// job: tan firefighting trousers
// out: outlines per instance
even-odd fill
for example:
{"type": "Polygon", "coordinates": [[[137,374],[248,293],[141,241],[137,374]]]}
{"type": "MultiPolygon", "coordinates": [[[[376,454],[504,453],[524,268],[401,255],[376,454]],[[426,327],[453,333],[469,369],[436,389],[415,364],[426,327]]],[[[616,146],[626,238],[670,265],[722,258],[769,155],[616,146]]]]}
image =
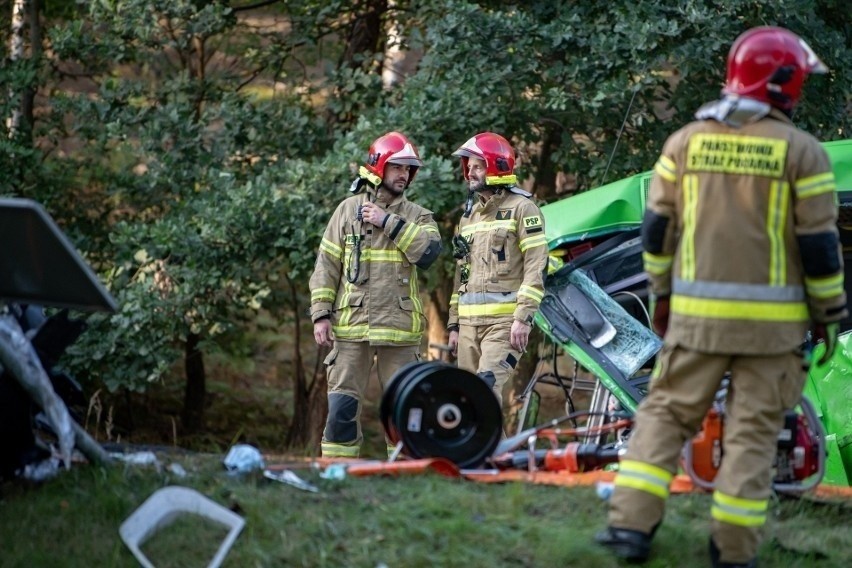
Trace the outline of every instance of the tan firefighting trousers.
{"type": "Polygon", "coordinates": [[[640,405],[627,453],[623,457],[610,502],[609,523],[611,527],[635,530],[648,534],[662,521],[669,483],[677,470],[682,447],[698,430],[726,371],[731,371],[731,385],[727,395],[722,464],[716,476],[712,510],[712,538],[721,553],[721,562],[746,563],[756,556],[771,492],[772,465],[785,410],[794,407],[800,399],[805,378],[800,354],[793,353],[769,356],[746,356],[706,354],[667,344],[662,349],[650,386],[650,392],[640,405]]]}
{"type": "Polygon", "coordinates": [[[321,443],[322,457],[359,457],[363,437],[361,428],[360,417],[372,366],[375,358],[379,380],[382,390],[396,371],[404,365],[420,359],[420,346],[372,346],[367,342],[355,342],[335,341],[333,349],[325,359],[328,371],[328,416],[321,443]]]}
{"type": "Polygon", "coordinates": [[[489,325],[473,326],[461,324],[459,328],[458,358],[457,363],[460,368],[477,374],[487,371],[493,372],[496,381],[492,389],[502,408],[503,402],[503,390],[514,375],[521,353],[512,348],[509,340],[512,321],[489,325]]]}

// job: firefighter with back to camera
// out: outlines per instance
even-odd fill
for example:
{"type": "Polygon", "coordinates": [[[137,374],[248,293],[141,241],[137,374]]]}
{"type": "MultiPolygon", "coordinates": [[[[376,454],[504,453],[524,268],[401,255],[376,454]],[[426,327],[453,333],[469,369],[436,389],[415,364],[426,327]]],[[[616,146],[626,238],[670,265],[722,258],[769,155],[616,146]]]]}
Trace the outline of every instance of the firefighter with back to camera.
{"type": "Polygon", "coordinates": [[[709,552],[713,567],[755,567],[772,491],[772,464],[785,411],[799,403],[805,379],[802,345],[809,327],[826,345],[824,362],[835,348],[839,322],[846,314],[842,258],[838,235],[835,179],[827,155],[816,139],[795,127],[790,119],[807,75],[827,71],[806,42],[788,30],[775,27],[758,27],[739,35],[729,51],[724,97],[697,110],[696,120],[669,136],[656,163],[642,229],[644,263],[656,301],[653,326],[665,338],[646,397],[641,404],[610,498],[608,527],[595,538],[618,556],[637,563],[647,559],[655,531],[663,519],[665,503],[684,443],[697,433],[726,372],[730,372],[722,460],[712,498],[709,552]]]}

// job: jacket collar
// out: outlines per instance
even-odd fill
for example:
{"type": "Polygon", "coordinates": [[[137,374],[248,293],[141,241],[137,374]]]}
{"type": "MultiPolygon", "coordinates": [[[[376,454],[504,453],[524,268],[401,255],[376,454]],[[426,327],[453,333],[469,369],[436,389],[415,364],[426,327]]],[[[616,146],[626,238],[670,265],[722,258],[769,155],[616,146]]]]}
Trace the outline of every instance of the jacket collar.
{"type": "Polygon", "coordinates": [[[786,114],[782,111],[778,109],[773,107],[768,115],[770,117],[781,121],[789,124],[793,124],[792,119],[786,114]]]}
{"type": "Polygon", "coordinates": [[[493,194],[488,200],[484,200],[480,195],[479,200],[483,210],[491,210],[499,206],[506,198],[508,193],[505,189],[497,193],[493,194]]]}

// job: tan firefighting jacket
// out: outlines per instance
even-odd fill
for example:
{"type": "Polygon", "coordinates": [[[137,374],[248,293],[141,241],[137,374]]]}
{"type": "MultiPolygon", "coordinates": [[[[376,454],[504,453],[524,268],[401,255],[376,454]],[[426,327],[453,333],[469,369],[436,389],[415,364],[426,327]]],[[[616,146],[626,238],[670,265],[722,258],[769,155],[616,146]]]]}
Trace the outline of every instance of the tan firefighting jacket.
{"type": "Polygon", "coordinates": [[[644,261],[656,296],[671,294],[670,319],[666,340],[704,353],[769,354],[790,352],[803,342],[810,321],[826,323],[840,320],[846,314],[842,256],[838,238],[835,182],[828,156],[814,138],[795,127],[784,114],[774,109],[768,116],[736,129],[715,120],[701,120],[691,123],[669,137],[654,170],[643,227],[644,261]]]}
{"type": "Polygon", "coordinates": [[[314,270],[309,283],[311,294],[311,317],[314,322],[325,317],[331,317],[335,341],[369,341],[371,345],[416,345],[420,343],[425,326],[425,318],[418,287],[417,268],[427,269],[438,256],[442,247],[439,231],[430,211],[400,196],[384,207],[389,214],[383,228],[358,220],[359,207],[369,199],[374,200],[375,190],[371,189],[346,199],[338,206],[324,232],[314,270]]]}
{"type": "Polygon", "coordinates": [[[455,327],[460,322],[467,325],[488,325],[515,319],[530,324],[544,295],[543,280],[548,261],[548,251],[544,228],[544,216],[527,193],[516,189],[501,191],[486,201],[478,200],[473,207],[470,216],[460,220],[456,233],[467,241],[471,253],[457,261],[453,294],[450,301],[448,327],[455,327]]]}

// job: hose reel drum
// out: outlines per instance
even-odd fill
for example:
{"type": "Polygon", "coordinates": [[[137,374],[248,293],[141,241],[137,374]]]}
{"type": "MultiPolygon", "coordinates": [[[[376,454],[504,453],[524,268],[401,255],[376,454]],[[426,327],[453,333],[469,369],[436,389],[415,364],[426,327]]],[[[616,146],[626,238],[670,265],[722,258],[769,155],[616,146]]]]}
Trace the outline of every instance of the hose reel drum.
{"type": "Polygon", "coordinates": [[[402,442],[402,453],[413,458],[443,457],[463,468],[477,467],[492,455],[502,436],[502,409],[491,388],[477,375],[442,362],[415,362],[402,367],[389,381],[381,400],[380,417],[389,440],[394,444],[402,442]]]}

